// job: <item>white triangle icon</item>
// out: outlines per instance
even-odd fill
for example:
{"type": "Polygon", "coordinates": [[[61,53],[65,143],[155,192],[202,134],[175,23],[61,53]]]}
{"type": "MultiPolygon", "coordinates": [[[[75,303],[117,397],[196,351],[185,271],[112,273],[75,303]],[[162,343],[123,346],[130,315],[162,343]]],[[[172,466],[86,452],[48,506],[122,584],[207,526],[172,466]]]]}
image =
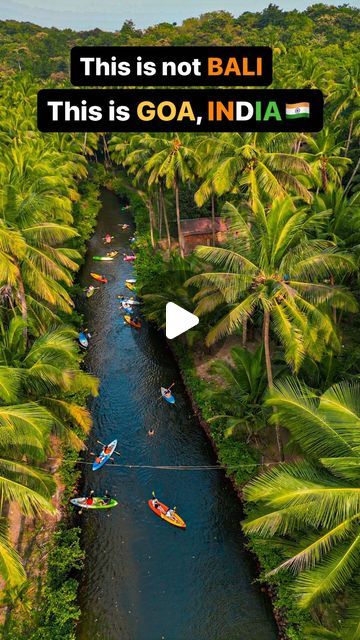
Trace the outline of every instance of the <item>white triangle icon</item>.
{"type": "Polygon", "coordinates": [[[170,302],[166,304],[166,337],[169,339],[173,339],[197,325],[199,323],[199,319],[196,315],[191,313],[174,303],[170,302]]]}

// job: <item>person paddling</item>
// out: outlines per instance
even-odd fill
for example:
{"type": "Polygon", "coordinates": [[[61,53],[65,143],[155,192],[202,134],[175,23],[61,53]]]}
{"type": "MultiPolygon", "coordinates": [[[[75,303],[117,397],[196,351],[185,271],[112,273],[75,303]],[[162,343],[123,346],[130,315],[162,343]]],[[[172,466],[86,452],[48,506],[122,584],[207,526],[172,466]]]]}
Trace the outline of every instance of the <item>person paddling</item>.
{"type": "Polygon", "coordinates": [[[111,498],[110,494],[108,490],[106,490],[104,496],[102,500],[103,504],[106,505],[110,503],[111,499],[111,498]]]}
{"type": "Polygon", "coordinates": [[[94,501],[94,497],[93,499],[94,494],[94,490],[91,490],[86,498],[86,504],[88,505],[92,505],[94,501]]]}
{"type": "Polygon", "coordinates": [[[165,515],[171,519],[175,520],[175,515],[176,507],[172,508],[174,509],[169,508],[166,513],[165,515]]]}
{"type": "Polygon", "coordinates": [[[108,455],[110,454],[112,449],[111,448],[109,445],[106,445],[103,450],[103,455],[108,455]]]}

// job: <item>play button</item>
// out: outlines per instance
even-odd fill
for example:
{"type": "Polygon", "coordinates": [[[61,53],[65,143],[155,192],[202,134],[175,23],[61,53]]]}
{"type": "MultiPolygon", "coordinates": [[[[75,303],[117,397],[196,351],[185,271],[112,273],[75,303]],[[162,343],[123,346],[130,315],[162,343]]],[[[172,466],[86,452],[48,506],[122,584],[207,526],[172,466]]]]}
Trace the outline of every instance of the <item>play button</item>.
{"type": "Polygon", "coordinates": [[[191,313],[174,303],[170,302],[166,304],[166,337],[169,339],[173,339],[197,325],[199,323],[199,319],[196,315],[191,313]]]}

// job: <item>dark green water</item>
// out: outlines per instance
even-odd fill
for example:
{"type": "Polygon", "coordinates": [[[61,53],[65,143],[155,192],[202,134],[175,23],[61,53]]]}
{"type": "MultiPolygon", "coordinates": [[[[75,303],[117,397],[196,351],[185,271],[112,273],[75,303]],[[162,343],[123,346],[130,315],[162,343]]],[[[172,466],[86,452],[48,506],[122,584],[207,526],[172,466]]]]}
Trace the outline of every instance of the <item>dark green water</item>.
{"type": "MultiPolygon", "coordinates": [[[[97,494],[108,488],[121,504],[110,512],[84,513],[81,517],[83,545],[86,551],[86,560],[80,586],[80,604],[82,612],[77,638],[81,640],[275,640],[276,631],[268,601],[255,582],[254,564],[245,549],[240,524],[242,517],[240,504],[231,486],[221,471],[176,471],[149,469],[125,469],[109,465],[94,473],[89,466],[84,467],[83,482],[85,489],[93,488],[97,494]],[[156,517],[146,505],[153,489],[165,504],[175,505],[187,524],[186,531],[176,529],[156,517]]],[[[115,236],[112,247],[120,252],[129,250],[129,231],[120,231],[119,222],[131,222],[130,216],[120,212],[118,200],[111,192],[103,191],[103,207],[96,232],[90,243],[82,280],[85,285],[90,283],[89,271],[107,274],[110,280],[86,304],[87,321],[93,336],[86,360],[86,368],[101,379],[100,394],[92,403],[94,426],[89,442],[91,450],[99,449],[96,439],[108,442],[117,437],[123,463],[158,465],[207,465],[215,463],[213,452],[195,417],[179,379],[178,370],[162,335],[144,325],[140,332],[124,325],[118,306],[117,294],[126,292],[124,279],[133,276],[133,268],[119,257],[113,263],[95,263],[91,256],[106,253],[102,238],[108,232],[115,236]],[[159,387],[175,381],[176,406],[171,406],[159,398],[159,387]],[[157,434],[152,439],[146,434],[151,426],[157,434]]]]}

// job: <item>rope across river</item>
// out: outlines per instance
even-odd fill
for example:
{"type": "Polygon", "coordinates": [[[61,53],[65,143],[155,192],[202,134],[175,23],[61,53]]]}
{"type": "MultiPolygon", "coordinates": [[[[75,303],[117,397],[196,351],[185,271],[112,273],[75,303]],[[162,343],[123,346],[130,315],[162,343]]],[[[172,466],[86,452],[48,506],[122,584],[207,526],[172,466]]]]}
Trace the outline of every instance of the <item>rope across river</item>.
{"type": "MultiPolygon", "coordinates": [[[[186,471],[207,471],[211,470],[222,471],[229,471],[241,468],[251,468],[279,464],[275,462],[265,462],[263,463],[258,463],[222,466],[220,465],[157,465],[135,464],[124,464],[112,463],[107,465],[107,468],[115,468],[113,467],[132,469],[156,469],[163,470],[186,471]]],[[[75,463],[85,465],[91,465],[94,464],[90,461],[79,460],[75,463]]]]}

